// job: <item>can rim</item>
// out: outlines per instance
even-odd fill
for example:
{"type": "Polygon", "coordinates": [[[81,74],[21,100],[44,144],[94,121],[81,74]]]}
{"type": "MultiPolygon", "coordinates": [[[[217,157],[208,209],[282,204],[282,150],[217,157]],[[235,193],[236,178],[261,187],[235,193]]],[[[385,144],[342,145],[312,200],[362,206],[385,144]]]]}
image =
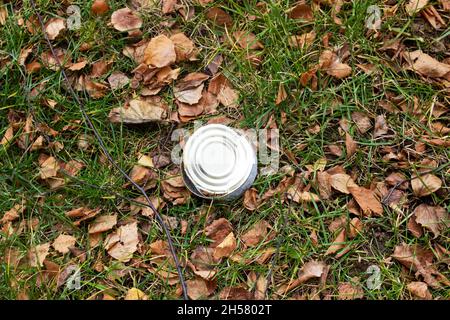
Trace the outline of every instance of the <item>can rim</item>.
{"type": "Polygon", "coordinates": [[[251,144],[246,137],[232,128],[221,124],[209,124],[198,129],[188,138],[183,151],[183,172],[195,189],[194,194],[200,193],[202,197],[210,197],[225,196],[234,192],[247,182],[256,164],[256,154],[251,144]],[[213,159],[221,162],[222,166],[214,163],[213,159]],[[225,167],[222,163],[227,162],[225,167]]]}

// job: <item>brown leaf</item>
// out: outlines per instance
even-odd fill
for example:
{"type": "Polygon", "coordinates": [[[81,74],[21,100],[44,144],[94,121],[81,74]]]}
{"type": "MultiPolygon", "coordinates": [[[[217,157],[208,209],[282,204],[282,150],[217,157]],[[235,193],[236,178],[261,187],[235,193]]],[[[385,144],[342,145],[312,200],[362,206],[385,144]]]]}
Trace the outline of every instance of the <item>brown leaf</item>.
{"type": "Polygon", "coordinates": [[[270,228],[270,224],[266,221],[264,220],[260,220],[252,226],[252,228],[242,235],[241,239],[247,247],[254,247],[258,245],[259,243],[265,239],[268,233],[268,228],[270,228]]]}
{"type": "Polygon", "coordinates": [[[370,119],[366,114],[359,112],[353,112],[352,115],[352,119],[355,123],[359,132],[359,133],[363,134],[367,132],[372,126],[370,119]]]}
{"type": "Polygon", "coordinates": [[[34,247],[30,248],[29,252],[28,250],[28,255],[29,263],[31,267],[42,267],[43,263],[49,252],[50,247],[50,243],[43,243],[45,244],[38,245],[34,247]]]}
{"type": "Polygon", "coordinates": [[[239,96],[238,92],[233,89],[229,86],[228,85],[224,85],[220,90],[217,96],[218,101],[225,107],[228,108],[232,108],[234,109],[238,107],[239,96]]]}
{"type": "Polygon", "coordinates": [[[218,260],[219,259],[223,257],[229,257],[231,254],[236,248],[237,244],[236,239],[232,231],[228,235],[219,245],[214,248],[214,252],[213,254],[214,258],[218,260]]]}
{"type": "Polygon", "coordinates": [[[244,194],[244,198],[243,203],[244,203],[244,207],[250,211],[253,211],[257,209],[257,202],[258,193],[256,189],[254,188],[250,188],[252,189],[248,189],[244,194]]]}
{"type": "Polygon", "coordinates": [[[109,8],[107,0],[95,0],[92,5],[91,8],[92,13],[96,15],[102,15],[106,13],[110,8],[109,8]]]}
{"type": "Polygon", "coordinates": [[[130,81],[130,80],[124,73],[117,71],[115,72],[113,72],[108,78],[108,83],[109,83],[112,90],[116,90],[122,88],[127,85],[130,81]]]}
{"type": "Polygon", "coordinates": [[[89,224],[88,231],[89,234],[99,233],[107,231],[112,229],[117,223],[117,215],[104,215],[96,218],[93,222],[89,224]]]}
{"type": "Polygon", "coordinates": [[[148,97],[144,98],[135,99],[130,101],[127,106],[112,109],[109,115],[109,120],[114,123],[128,123],[135,124],[162,121],[166,120],[168,113],[167,114],[168,106],[162,98],[158,97],[148,97]]]}
{"type": "Polygon", "coordinates": [[[324,262],[312,260],[304,264],[300,270],[298,280],[299,280],[301,284],[313,278],[320,278],[322,275],[326,267],[326,265],[324,262]]]}
{"type": "Polygon", "coordinates": [[[427,4],[428,4],[429,0],[409,0],[409,2],[405,5],[405,9],[407,13],[411,16],[423,9],[427,4]]]}
{"type": "Polygon", "coordinates": [[[2,6],[1,8],[0,6],[0,25],[5,25],[7,20],[8,14],[8,9],[7,11],[6,7],[2,6]]]}
{"type": "Polygon", "coordinates": [[[142,26],[142,20],[135,12],[128,8],[123,8],[118,10],[114,11],[111,17],[111,23],[116,30],[123,32],[141,28],[142,26]]]}
{"type": "Polygon", "coordinates": [[[280,82],[276,99],[275,104],[278,105],[282,102],[286,100],[287,96],[287,94],[283,84],[281,83],[280,82]]]}
{"type": "Polygon", "coordinates": [[[431,294],[426,283],[417,281],[419,282],[412,282],[407,285],[407,288],[410,293],[415,296],[421,299],[429,300],[433,299],[431,294]]]}
{"type": "Polygon", "coordinates": [[[347,132],[346,133],[346,138],[345,142],[347,155],[347,158],[350,158],[357,150],[357,145],[355,141],[353,139],[351,135],[347,132]]]}
{"type": "Polygon", "coordinates": [[[222,300],[249,300],[253,298],[253,297],[252,293],[241,287],[226,287],[220,292],[219,299],[222,300]]]}
{"type": "Polygon", "coordinates": [[[260,275],[262,276],[259,276],[256,282],[255,288],[254,297],[256,300],[265,300],[266,298],[266,293],[268,286],[268,280],[266,276],[264,275],[260,275]]]}
{"type": "Polygon", "coordinates": [[[434,288],[440,288],[443,282],[446,286],[450,285],[450,281],[443,275],[436,270],[433,265],[433,252],[424,249],[417,245],[413,245],[401,244],[403,245],[396,246],[392,257],[398,261],[406,267],[412,271],[416,272],[416,276],[421,275],[424,281],[429,285],[434,288]]]}
{"type": "Polygon", "coordinates": [[[230,27],[233,22],[233,21],[230,15],[225,11],[224,10],[217,7],[212,7],[206,11],[206,17],[218,25],[223,26],[225,26],[230,27]]]}
{"type": "Polygon", "coordinates": [[[417,177],[411,180],[411,185],[413,192],[414,196],[421,197],[429,195],[440,189],[442,185],[442,183],[441,179],[436,176],[432,174],[425,174],[425,175],[417,177]]]}
{"type": "MultiPolygon", "coordinates": [[[[311,31],[311,32],[300,34],[302,35],[294,35],[289,37],[288,42],[289,46],[293,48],[304,49],[309,47],[314,41],[316,37],[316,33],[315,31],[311,31]]],[[[304,82],[308,82],[304,79],[301,84],[305,86],[304,82]]],[[[316,70],[317,69],[313,69],[313,73],[315,74],[316,70]]]]}
{"type": "Polygon", "coordinates": [[[159,35],[159,36],[152,38],[148,44],[145,50],[144,57],[144,61],[148,66],[154,67],[161,68],[175,63],[177,57],[174,42],[165,35],[159,35]]]}
{"type": "Polygon", "coordinates": [[[205,299],[213,293],[216,287],[216,286],[215,282],[209,281],[202,279],[193,279],[195,280],[190,280],[186,281],[187,291],[187,293],[190,299],[195,300],[201,299],[205,299]]]}
{"type": "Polygon", "coordinates": [[[45,31],[49,39],[52,40],[56,39],[60,34],[60,33],[66,29],[66,24],[65,19],[59,18],[52,18],[46,23],[45,27],[45,31]]]}
{"type": "Polygon", "coordinates": [[[57,251],[63,254],[67,253],[69,252],[69,248],[74,246],[76,242],[76,238],[72,236],[63,234],[60,234],[54,241],[52,244],[53,248],[57,251]]]}
{"type": "Polygon", "coordinates": [[[372,190],[357,186],[349,186],[348,189],[356,201],[363,212],[365,214],[370,216],[372,212],[373,213],[381,216],[383,213],[383,208],[381,203],[376,197],[372,190]]]}
{"type": "Polygon", "coordinates": [[[195,60],[197,53],[197,51],[194,42],[190,39],[183,33],[178,33],[171,36],[170,39],[173,43],[175,47],[176,57],[176,62],[180,62],[188,60],[195,60]]]}
{"type": "Polygon", "coordinates": [[[352,72],[352,68],[348,64],[342,63],[337,54],[329,50],[325,50],[321,55],[319,59],[319,65],[321,69],[325,70],[327,74],[336,78],[341,79],[348,77],[352,72]]]}
{"type": "Polygon", "coordinates": [[[325,200],[329,199],[331,197],[332,193],[331,176],[326,172],[320,171],[316,173],[317,177],[317,182],[320,195],[321,198],[325,200]]]}
{"type": "Polygon", "coordinates": [[[140,290],[136,288],[132,288],[128,290],[124,300],[148,300],[147,294],[146,296],[145,293],[140,290]]]}
{"type": "Polygon", "coordinates": [[[430,206],[426,204],[421,204],[415,209],[413,213],[415,216],[415,221],[423,227],[427,229],[432,232],[435,238],[440,235],[440,233],[448,228],[449,222],[449,217],[448,213],[445,208],[438,206],[430,206]]]}
{"type": "Polygon", "coordinates": [[[242,49],[249,50],[255,50],[262,49],[264,48],[263,44],[259,41],[257,39],[256,35],[250,32],[246,31],[236,31],[232,33],[235,40],[239,45],[242,49]]]}
{"type": "Polygon", "coordinates": [[[22,214],[24,211],[26,207],[22,204],[15,204],[11,209],[5,212],[2,218],[1,220],[0,218],[0,224],[4,224],[8,222],[11,222],[19,218],[20,214],[22,214]]]}
{"type": "Polygon", "coordinates": [[[408,220],[407,225],[407,229],[412,233],[414,237],[419,238],[423,235],[423,230],[421,226],[416,222],[416,220],[415,216],[411,216],[408,220]]]}
{"type": "Polygon", "coordinates": [[[313,19],[313,12],[310,6],[309,5],[300,3],[301,4],[298,4],[294,7],[289,10],[288,14],[289,18],[294,19],[300,19],[308,21],[312,21],[313,19]]]}
{"type": "Polygon", "coordinates": [[[218,246],[232,231],[232,227],[230,222],[227,219],[223,218],[219,218],[221,219],[214,220],[210,225],[205,228],[205,233],[207,237],[214,241],[215,242],[211,243],[210,247],[214,248],[218,246]]]}
{"type": "Polygon", "coordinates": [[[46,179],[51,178],[56,176],[60,168],[60,166],[57,160],[53,157],[48,157],[40,166],[40,175],[41,179],[46,179]]]}
{"type": "Polygon", "coordinates": [[[137,221],[120,227],[113,233],[109,234],[105,240],[105,247],[109,255],[118,260],[122,262],[127,262],[132,259],[133,253],[137,250],[137,246],[139,242],[138,234],[137,221]]]}
{"type": "Polygon", "coordinates": [[[344,173],[337,173],[339,174],[334,174],[330,176],[330,182],[332,187],[336,190],[342,192],[340,193],[350,194],[349,187],[357,187],[356,183],[353,180],[350,176],[344,173]]]}
{"type": "Polygon", "coordinates": [[[325,254],[326,255],[334,254],[344,248],[345,248],[346,244],[345,245],[346,237],[346,232],[344,227],[339,233],[333,242],[327,250],[325,254]]]}
{"type": "Polygon", "coordinates": [[[445,77],[449,74],[450,70],[450,65],[440,62],[428,55],[424,53],[420,50],[416,50],[416,51],[408,53],[404,53],[405,58],[409,63],[409,68],[415,72],[427,77],[438,78],[445,77]]]}
{"type": "Polygon", "coordinates": [[[215,259],[214,256],[215,249],[213,248],[201,247],[197,247],[191,255],[191,260],[188,264],[195,274],[206,280],[211,280],[215,276],[217,272],[215,269],[216,266],[220,260],[215,259]]]}
{"type": "Polygon", "coordinates": [[[78,71],[84,68],[88,63],[89,62],[85,59],[82,59],[76,63],[72,64],[68,67],[68,70],[73,71],[78,71]]]}
{"type": "Polygon", "coordinates": [[[339,294],[338,299],[343,300],[347,300],[362,299],[364,296],[364,292],[360,285],[355,284],[347,282],[344,282],[339,284],[338,288],[339,294]]]}
{"type": "Polygon", "coordinates": [[[348,236],[350,240],[354,238],[358,236],[357,235],[361,233],[363,229],[363,224],[359,218],[355,217],[350,222],[350,228],[348,236]]]}
{"type": "Polygon", "coordinates": [[[90,219],[97,215],[101,210],[102,209],[91,209],[84,207],[80,207],[69,211],[65,213],[67,217],[72,218],[79,218],[78,220],[74,222],[74,225],[77,226],[83,221],[90,219]]]}

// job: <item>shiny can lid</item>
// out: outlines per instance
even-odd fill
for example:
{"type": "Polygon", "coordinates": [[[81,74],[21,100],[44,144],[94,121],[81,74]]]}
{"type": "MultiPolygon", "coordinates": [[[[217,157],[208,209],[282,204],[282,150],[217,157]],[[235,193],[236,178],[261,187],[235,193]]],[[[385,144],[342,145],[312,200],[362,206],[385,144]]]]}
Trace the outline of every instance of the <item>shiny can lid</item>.
{"type": "Polygon", "coordinates": [[[183,152],[183,166],[184,172],[199,192],[203,194],[209,196],[229,194],[241,187],[248,179],[253,169],[256,165],[256,154],[250,142],[242,135],[233,129],[224,125],[218,124],[210,124],[197,129],[189,139],[188,139],[183,152]]]}

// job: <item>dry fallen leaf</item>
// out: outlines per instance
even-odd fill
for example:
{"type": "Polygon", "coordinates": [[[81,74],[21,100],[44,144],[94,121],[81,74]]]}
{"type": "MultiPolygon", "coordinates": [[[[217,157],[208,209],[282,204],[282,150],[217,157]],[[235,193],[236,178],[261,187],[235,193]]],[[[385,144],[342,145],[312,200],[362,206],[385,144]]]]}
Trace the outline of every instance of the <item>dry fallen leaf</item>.
{"type": "Polygon", "coordinates": [[[40,166],[40,176],[43,180],[54,177],[56,176],[60,168],[60,166],[57,160],[53,157],[48,157],[40,166]]]}
{"type": "Polygon", "coordinates": [[[66,29],[66,24],[65,19],[59,18],[52,18],[46,23],[45,27],[45,31],[49,39],[52,40],[56,39],[60,34],[62,31],[66,29]]]}
{"type": "Polygon", "coordinates": [[[383,213],[383,208],[381,202],[376,197],[372,190],[357,186],[349,186],[348,189],[354,198],[365,215],[369,215],[369,216],[373,213],[381,216],[383,213]]]}
{"type": "Polygon", "coordinates": [[[222,300],[249,300],[253,298],[253,297],[252,293],[241,287],[226,287],[220,292],[219,299],[222,300]]]}
{"type": "Polygon", "coordinates": [[[405,9],[407,13],[411,16],[423,9],[427,4],[428,4],[429,0],[409,0],[409,2],[405,5],[405,9]]]}
{"type": "Polygon", "coordinates": [[[325,254],[326,255],[328,255],[333,254],[345,248],[346,244],[346,232],[344,227],[339,233],[330,246],[327,250],[325,254]]]}
{"type": "Polygon", "coordinates": [[[343,300],[349,300],[360,299],[364,297],[364,292],[361,286],[356,284],[353,284],[348,282],[344,282],[339,284],[338,289],[339,292],[338,299],[343,300]]]}
{"type": "Polygon", "coordinates": [[[221,261],[214,258],[214,254],[215,248],[200,247],[196,247],[191,255],[190,262],[188,262],[189,267],[193,270],[194,273],[202,278],[208,280],[210,280],[217,274],[216,265],[221,261]]]}
{"type": "Polygon", "coordinates": [[[202,279],[193,279],[195,280],[190,280],[186,281],[187,291],[188,296],[193,300],[204,299],[205,299],[213,293],[216,287],[216,286],[215,282],[209,281],[202,279]]]}
{"type": "Polygon", "coordinates": [[[146,294],[139,289],[135,288],[132,288],[128,290],[124,300],[148,300],[148,298],[146,294]]]}
{"type": "Polygon", "coordinates": [[[258,245],[259,243],[265,239],[268,233],[268,228],[270,228],[270,224],[266,221],[264,220],[260,220],[252,226],[252,228],[242,235],[241,239],[247,247],[254,247],[258,245]]]}
{"type": "Polygon", "coordinates": [[[442,183],[441,179],[436,176],[432,174],[425,174],[425,175],[417,177],[411,180],[411,185],[413,192],[414,196],[421,197],[429,195],[440,189],[442,185],[442,183]]]}
{"type": "Polygon", "coordinates": [[[427,284],[433,288],[441,288],[441,283],[445,284],[446,286],[450,286],[450,281],[433,266],[433,253],[417,245],[413,245],[401,244],[403,245],[396,246],[392,257],[398,261],[406,267],[412,271],[416,272],[416,277],[420,275],[427,284]]]}
{"type": "Polygon", "coordinates": [[[94,221],[90,223],[88,229],[88,233],[91,234],[103,232],[110,230],[117,224],[117,215],[103,215],[98,217],[94,220],[94,221]]]}
{"type": "Polygon", "coordinates": [[[289,36],[288,42],[289,46],[294,48],[303,49],[308,48],[314,41],[316,37],[316,31],[312,31],[310,32],[299,35],[294,35],[290,37],[289,36]]]}
{"type": "Polygon", "coordinates": [[[207,237],[214,241],[214,242],[209,246],[213,248],[217,246],[232,232],[232,228],[231,224],[228,220],[224,218],[220,218],[220,219],[215,220],[209,225],[205,228],[205,233],[207,237]]]}
{"type": "Polygon", "coordinates": [[[306,4],[300,3],[294,7],[289,10],[288,13],[289,18],[294,19],[302,19],[308,21],[312,21],[313,19],[313,12],[310,6],[306,4]]]}
{"type": "Polygon", "coordinates": [[[232,18],[231,17],[227,12],[220,8],[216,7],[212,7],[206,11],[206,17],[210,20],[221,26],[225,26],[230,27],[233,22],[232,18]]]}
{"type": "Polygon", "coordinates": [[[435,238],[440,235],[441,232],[447,229],[450,224],[449,215],[446,209],[442,207],[438,206],[430,206],[426,204],[421,204],[415,209],[413,213],[415,216],[415,221],[423,227],[427,229],[432,232],[435,238]]]}
{"type": "Polygon", "coordinates": [[[347,158],[350,158],[352,155],[356,153],[357,149],[357,144],[352,137],[347,131],[346,133],[346,137],[345,141],[347,156],[347,158]]]}
{"type": "Polygon", "coordinates": [[[217,246],[214,248],[214,252],[213,254],[214,258],[218,260],[219,259],[223,257],[229,257],[231,254],[236,248],[237,244],[236,239],[232,231],[226,238],[217,246]]]}
{"type": "Polygon", "coordinates": [[[120,227],[113,233],[109,234],[105,240],[105,247],[109,255],[118,260],[122,262],[127,262],[132,259],[133,253],[137,250],[137,246],[139,242],[138,234],[137,221],[120,227]]]}
{"type": "Polygon", "coordinates": [[[50,243],[43,243],[45,244],[38,245],[29,249],[28,254],[29,263],[31,267],[42,267],[43,263],[47,256],[49,252],[50,247],[50,243]]]}
{"type": "Polygon", "coordinates": [[[340,59],[337,54],[329,50],[325,50],[321,55],[319,59],[319,64],[320,68],[326,71],[330,75],[336,78],[341,79],[350,76],[352,72],[352,68],[348,64],[342,63],[340,59]]]}
{"type": "Polygon", "coordinates": [[[63,254],[67,253],[69,252],[69,248],[74,246],[76,242],[76,238],[72,236],[63,234],[60,234],[54,241],[52,244],[53,248],[57,251],[63,254]]]}
{"type": "Polygon", "coordinates": [[[193,41],[187,37],[184,33],[178,33],[171,36],[170,39],[173,43],[175,47],[176,57],[176,62],[180,62],[188,60],[191,61],[196,59],[197,51],[197,50],[193,41]]]}
{"type": "Polygon", "coordinates": [[[430,300],[432,300],[432,296],[430,292],[426,283],[418,281],[419,282],[412,282],[407,285],[407,288],[410,293],[415,296],[421,299],[430,300]]]}
{"type": "Polygon", "coordinates": [[[96,15],[102,15],[104,14],[110,9],[106,0],[95,0],[92,5],[91,8],[92,13],[93,13],[96,15]]]}
{"type": "Polygon", "coordinates": [[[113,72],[108,78],[108,83],[109,83],[112,90],[116,90],[122,88],[127,85],[130,81],[130,80],[124,73],[117,71],[115,72],[113,72]]]}
{"type": "Polygon", "coordinates": [[[112,14],[111,19],[111,23],[116,30],[123,32],[141,28],[142,26],[142,20],[135,12],[128,8],[124,8],[117,10],[112,14]]]}
{"type": "Polygon", "coordinates": [[[363,134],[367,132],[372,126],[370,119],[367,115],[361,112],[353,112],[351,116],[353,121],[354,121],[359,132],[359,133],[363,134]]]}
{"type": "Polygon", "coordinates": [[[409,68],[415,72],[427,77],[438,78],[444,78],[448,76],[450,72],[450,65],[438,61],[427,54],[423,53],[421,50],[417,50],[413,52],[408,52],[404,53],[404,57],[409,63],[409,68]]]}
{"type": "Polygon", "coordinates": [[[144,54],[144,62],[148,65],[152,67],[162,68],[163,67],[168,66],[176,62],[177,57],[174,42],[165,35],[160,35],[151,39],[146,48],[144,54]]]}
{"type": "Polygon", "coordinates": [[[253,211],[257,209],[257,205],[258,201],[257,202],[258,193],[256,189],[254,188],[249,188],[244,194],[244,198],[243,203],[245,208],[250,211],[253,211]]]}
{"type": "Polygon", "coordinates": [[[0,7],[0,25],[5,25],[6,23],[7,18],[8,16],[8,12],[6,8],[6,7],[1,6],[3,7],[0,7]]]}
{"type": "Polygon", "coordinates": [[[299,277],[296,279],[288,283],[281,286],[277,289],[277,295],[283,295],[309,280],[315,278],[319,278],[326,277],[326,271],[327,267],[324,262],[312,260],[308,262],[303,265],[299,272],[299,277]]]}
{"type": "Polygon", "coordinates": [[[332,187],[336,190],[346,194],[350,194],[349,187],[357,187],[356,183],[353,180],[350,176],[344,173],[337,173],[339,174],[334,174],[330,176],[330,182],[332,187]]]}
{"type": "Polygon", "coordinates": [[[162,98],[155,96],[156,97],[151,97],[135,99],[130,101],[127,106],[112,109],[109,115],[109,120],[114,123],[129,123],[133,124],[153,122],[166,120],[167,116],[168,105],[162,98]]]}
{"type": "Polygon", "coordinates": [[[20,214],[24,213],[25,207],[23,204],[15,204],[11,209],[5,212],[3,216],[0,220],[0,224],[4,224],[8,222],[11,222],[19,218],[20,214]]]}

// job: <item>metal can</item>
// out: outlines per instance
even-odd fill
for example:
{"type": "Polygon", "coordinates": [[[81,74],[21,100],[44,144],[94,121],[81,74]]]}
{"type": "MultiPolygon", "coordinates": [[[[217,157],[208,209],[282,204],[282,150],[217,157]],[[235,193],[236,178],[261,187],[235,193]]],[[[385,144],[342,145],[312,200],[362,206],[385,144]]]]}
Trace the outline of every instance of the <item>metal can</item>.
{"type": "Polygon", "coordinates": [[[255,179],[257,174],[257,160],[256,153],[252,145],[244,135],[233,129],[224,125],[218,124],[209,124],[198,129],[188,138],[183,151],[182,171],[185,184],[192,193],[202,198],[213,199],[233,200],[239,197],[251,186],[255,179]]]}

